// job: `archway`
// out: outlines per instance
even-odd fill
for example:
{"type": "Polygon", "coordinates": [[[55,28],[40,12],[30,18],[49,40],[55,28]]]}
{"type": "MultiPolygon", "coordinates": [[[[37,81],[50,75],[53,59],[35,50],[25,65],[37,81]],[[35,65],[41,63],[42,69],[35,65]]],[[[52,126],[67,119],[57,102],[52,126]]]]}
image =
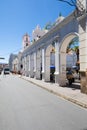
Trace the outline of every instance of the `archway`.
{"type": "Polygon", "coordinates": [[[49,44],[51,45],[47,46],[45,56],[45,81],[49,82],[50,81],[54,80],[54,76],[53,78],[55,70],[55,49],[54,44],[49,44]]]}
{"type": "Polygon", "coordinates": [[[75,33],[70,33],[64,37],[64,38],[61,43],[60,48],[60,74],[59,83],[61,86],[65,86],[66,84],[66,51],[68,46],[72,39],[75,39],[73,38],[78,37],[78,33],[73,32],[75,33]]]}

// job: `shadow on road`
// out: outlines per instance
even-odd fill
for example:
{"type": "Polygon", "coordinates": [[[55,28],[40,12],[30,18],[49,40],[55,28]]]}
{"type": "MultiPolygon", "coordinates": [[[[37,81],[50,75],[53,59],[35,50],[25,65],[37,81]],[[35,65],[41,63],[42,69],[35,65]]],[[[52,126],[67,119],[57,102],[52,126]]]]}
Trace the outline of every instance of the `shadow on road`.
{"type": "Polygon", "coordinates": [[[81,130],[87,130],[87,128],[83,129],[81,130]]]}
{"type": "Polygon", "coordinates": [[[70,86],[67,82],[67,86],[70,88],[72,88],[72,90],[80,89],[80,84],[78,83],[72,83],[70,86]]]}

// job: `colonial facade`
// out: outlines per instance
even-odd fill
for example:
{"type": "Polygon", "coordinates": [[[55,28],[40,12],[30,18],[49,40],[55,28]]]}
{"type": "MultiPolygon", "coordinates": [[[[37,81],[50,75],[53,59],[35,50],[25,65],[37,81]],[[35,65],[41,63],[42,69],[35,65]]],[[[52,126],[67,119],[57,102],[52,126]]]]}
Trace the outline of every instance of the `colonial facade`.
{"type": "Polygon", "coordinates": [[[13,70],[13,62],[12,64],[13,60],[18,56],[14,54],[10,54],[9,61],[9,66],[11,73],[13,70]]]}
{"type": "MultiPolygon", "coordinates": [[[[49,31],[42,30],[44,32],[41,32],[41,29],[38,26],[34,32],[33,33],[34,39],[31,44],[28,42],[29,44],[26,44],[27,41],[25,40],[24,44],[24,48],[20,59],[21,63],[21,66],[20,71],[26,76],[28,76],[34,78],[43,80],[49,82],[50,80],[50,74],[52,63],[55,67],[54,73],[55,77],[55,83],[57,83],[61,85],[61,86],[65,86],[66,82],[66,64],[67,66],[66,59],[66,50],[68,45],[73,38],[78,37],[79,37],[80,47],[79,45],[80,57],[80,65],[81,83],[81,91],[85,93],[87,93],[87,51],[87,9],[87,1],[85,0],[82,1],[78,0],[77,0],[77,4],[78,10],[76,10],[71,14],[67,17],[65,18],[61,16],[56,20],[55,24],[51,28],[49,31]],[[54,56],[54,63],[52,60],[53,54],[54,56]],[[37,31],[39,28],[40,33],[36,33],[39,31],[37,31]],[[81,3],[81,7],[80,5],[81,3]]],[[[29,41],[28,37],[27,40],[29,41]]],[[[26,40],[26,35],[25,38],[26,40]]]]}

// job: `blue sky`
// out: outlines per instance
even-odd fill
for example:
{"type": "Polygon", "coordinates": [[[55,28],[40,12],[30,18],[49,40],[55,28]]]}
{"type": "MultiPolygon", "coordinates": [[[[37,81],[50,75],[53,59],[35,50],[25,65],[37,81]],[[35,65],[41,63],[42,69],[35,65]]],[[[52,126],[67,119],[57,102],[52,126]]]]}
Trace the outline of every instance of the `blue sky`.
{"type": "Polygon", "coordinates": [[[70,14],[74,9],[74,7],[72,7],[65,3],[60,2],[56,0],[0,0],[0,57],[4,57],[6,59],[4,60],[0,60],[0,62],[8,62],[8,60],[10,53],[14,53],[15,54],[19,52],[17,51],[20,51],[22,47],[22,39],[23,35],[27,32],[30,36],[31,38],[32,34],[32,30],[38,25],[40,25],[41,29],[42,27],[43,29],[46,24],[46,23],[51,22],[53,23],[57,19],[60,12],[61,12],[63,16],[66,16],[70,14]]]}

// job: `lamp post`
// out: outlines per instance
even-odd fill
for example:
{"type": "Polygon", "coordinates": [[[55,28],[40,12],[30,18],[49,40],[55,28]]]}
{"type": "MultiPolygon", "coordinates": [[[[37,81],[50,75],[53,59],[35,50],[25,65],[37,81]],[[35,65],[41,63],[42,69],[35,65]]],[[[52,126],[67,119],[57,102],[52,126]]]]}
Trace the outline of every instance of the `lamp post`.
{"type": "Polygon", "coordinates": [[[4,59],[6,58],[0,57],[0,59],[4,59]]]}

